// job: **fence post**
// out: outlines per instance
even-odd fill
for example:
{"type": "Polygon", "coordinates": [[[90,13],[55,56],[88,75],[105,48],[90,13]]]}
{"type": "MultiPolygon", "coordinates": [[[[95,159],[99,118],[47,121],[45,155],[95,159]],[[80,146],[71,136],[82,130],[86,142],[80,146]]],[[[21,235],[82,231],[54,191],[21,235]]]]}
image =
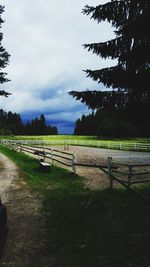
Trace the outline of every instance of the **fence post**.
{"type": "Polygon", "coordinates": [[[17,142],[16,144],[16,152],[20,151],[19,150],[19,146],[17,142]]]}
{"type": "Polygon", "coordinates": [[[75,150],[72,156],[72,169],[75,175],[76,175],[76,155],[75,150]]]}
{"type": "Polygon", "coordinates": [[[44,144],[43,142],[43,159],[45,163],[45,156],[46,156],[44,144]]]}
{"type": "Polygon", "coordinates": [[[132,185],[131,184],[132,172],[132,166],[129,166],[129,170],[128,179],[128,186],[132,185]]]}
{"type": "Polygon", "coordinates": [[[54,164],[53,151],[53,149],[51,149],[51,155],[52,165],[54,165],[54,164]]]}
{"type": "Polygon", "coordinates": [[[68,140],[64,140],[64,150],[68,150],[69,149],[68,140]]]}
{"type": "Polygon", "coordinates": [[[70,140],[68,138],[67,143],[67,150],[69,150],[70,140]]]}
{"type": "Polygon", "coordinates": [[[22,152],[22,144],[20,144],[20,152],[22,152]]]}
{"type": "Polygon", "coordinates": [[[122,143],[120,143],[120,151],[122,148],[122,143]]]}
{"type": "Polygon", "coordinates": [[[134,150],[138,149],[137,148],[136,143],[134,143],[134,150]]]}
{"type": "Polygon", "coordinates": [[[64,150],[68,149],[67,148],[67,143],[66,142],[68,141],[64,140],[64,150]]]}
{"type": "Polygon", "coordinates": [[[67,139],[66,144],[66,150],[69,150],[69,144],[67,139]]]}
{"type": "Polygon", "coordinates": [[[112,157],[108,157],[108,177],[110,181],[110,189],[113,189],[113,180],[111,175],[112,171],[112,157]]]}

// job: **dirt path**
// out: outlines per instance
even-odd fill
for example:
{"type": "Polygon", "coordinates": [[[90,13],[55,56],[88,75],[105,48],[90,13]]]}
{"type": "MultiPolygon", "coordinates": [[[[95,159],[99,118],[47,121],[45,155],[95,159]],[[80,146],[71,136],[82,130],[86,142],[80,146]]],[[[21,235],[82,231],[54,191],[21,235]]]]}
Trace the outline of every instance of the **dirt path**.
{"type": "Polygon", "coordinates": [[[0,195],[4,202],[5,201],[7,200],[7,192],[12,185],[14,181],[14,179],[16,175],[17,169],[16,171],[16,166],[8,159],[2,154],[0,154],[0,195]]]}
{"type": "Polygon", "coordinates": [[[3,257],[0,262],[0,266],[13,267],[45,267],[50,266],[50,262],[45,255],[44,249],[45,231],[42,217],[40,213],[41,203],[40,199],[30,191],[17,166],[5,156],[0,153],[0,193],[2,200],[7,206],[9,223],[9,230],[7,242],[4,252],[3,257]]]}

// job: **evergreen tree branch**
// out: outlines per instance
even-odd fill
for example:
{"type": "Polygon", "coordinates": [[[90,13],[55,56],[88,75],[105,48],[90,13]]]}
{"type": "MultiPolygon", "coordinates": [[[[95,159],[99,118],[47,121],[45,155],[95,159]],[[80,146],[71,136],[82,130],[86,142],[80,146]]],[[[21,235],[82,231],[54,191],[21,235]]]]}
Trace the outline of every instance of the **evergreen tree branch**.
{"type": "MultiPolygon", "coordinates": [[[[3,47],[1,43],[3,38],[3,34],[1,32],[0,35],[0,84],[2,84],[6,82],[10,81],[7,77],[6,78],[7,74],[8,73],[2,72],[2,69],[6,67],[9,63],[9,59],[10,55],[7,52],[3,47]]],[[[1,24],[4,22],[1,17],[1,16],[4,11],[4,6],[0,5],[0,27],[1,29],[1,24]]],[[[9,93],[4,91],[5,90],[0,90],[0,96],[4,96],[7,97],[12,94],[9,93]]]]}
{"type": "Polygon", "coordinates": [[[91,19],[97,20],[98,23],[105,21],[111,22],[113,26],[117,28],[121,27],[121,28],[127,24],[127,22],[132,21],[132,22],[137,20],[137,18],[143,14],[143,10],[148,9],[150,8],[150,1],[144,0],[141,1],[137,0],[120,0],[122,1],[117,0],[113,1],[113,0],[112,1],[102,5],[99,5],[95,7],[86,5],[82,11],[82,13],[87,15],[91,15],[91,19]]]}
{"type": "Polygon", "coordinates": [[[98,24],[99,23],[106,20],[107,21],[112,23],[114,27],[119,27],[122,23],[123,21],[125,24],[126,18],[126,13],[128,8],[129,0],[125,0],[127,1],[115,1],[109,2],[105,4],[94,7],[86,5],[82,11],[82,13],[87,15],[91,15],[91,19],[97,20],[98,24]]]}
{"type": "Polygon", "coordinates": [[[142,64],[145,62],[150,63],[150,49],[148,41],[148,38],[142,38],[142,40],[130,38],[126,36],[122,36],[115,39],[100,43],[84,44],[83,47],[89,51],[91,51],[102,58],[107,59],[105,58],[111,57],[109,58],[114,59],[118,58],[119,64],[123,63],[130,62],[137,64],[142,64]]]}
{"type": "Polygon", "coordinates": [[[106,68],[99,70],[85,70],[87,77],[89,77],[98,82],[98,83],[102,83],[108,88],[112,87],[114,89],[120,89],[123,91],[133,91],[137,94],[143,94],[144,90],[150,92],[150,69],[145,67],[138,69],[128,69],[124,68],[120,65],[116,65],[118,66],[107,68],[106,68]]]}
{"type": "Polygon", "coordinates": [[[3,90],[0,90],[0,96],[8,97],[8,96],[12,94],[3,90]]]}

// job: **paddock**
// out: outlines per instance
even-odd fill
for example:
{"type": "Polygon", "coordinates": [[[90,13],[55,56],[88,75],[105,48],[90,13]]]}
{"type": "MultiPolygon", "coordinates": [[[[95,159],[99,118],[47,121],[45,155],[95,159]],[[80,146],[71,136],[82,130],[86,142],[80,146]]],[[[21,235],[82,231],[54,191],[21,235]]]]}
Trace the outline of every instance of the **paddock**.
{"type": "MultiPolygon", "coordinates": [[[[114,167],[112,174],[116,176],[115,177],[120,179],[127,184],[131,186],[137,182],[149,182],[150,172],[150,153],[148,152],[126,151],[105,149],[99,148],[88,147],[78,146],[60,146],[55,146],[39,145],[35,144],[29,145],[27,141],[25,141],[22,143],[7,140],[4,144],[10,147],[11,149],[28,154],[28,155],[36,158],[40,161],[41,159],[50,164],[54,164],[67,169],[73,172],[78,175],[86,177],[85,182],[85,187],[96,190],[111,187],[110,183],[109,174],[108,158],[112,158],[113,162],[113,166],[117,167],[116,171],[114,167]],[[138,177],[141,177],[136,180],[133,171],[132,178],[129,184],[129,169],[130,164],[131,166],[138,165],[138,177]],[[120,163],[120,166],[118,168],[116,163],[120,163]],[[127,176],[124,180],[125,171],[127,176]],[[125,169],[126,164],[127,171],[123,169],[125,169]],[[128,181],[126,183],[125,179],[128,181]]],[[[112,185],[119,186],[115,181],[112,185]]]]}

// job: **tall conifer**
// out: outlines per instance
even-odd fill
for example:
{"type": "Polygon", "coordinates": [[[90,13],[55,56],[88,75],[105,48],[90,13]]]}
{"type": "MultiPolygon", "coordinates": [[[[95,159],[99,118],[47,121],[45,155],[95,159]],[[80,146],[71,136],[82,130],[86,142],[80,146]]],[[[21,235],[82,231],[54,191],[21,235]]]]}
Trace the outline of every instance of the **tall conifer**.
{"type": "MultiPolygon", "coordinates": [[[[8,65],[9,61],[9,56],[10,56],[7,52],[2,45],[3,34],[0,31],[0,84],[2,84],[9,81],[6,76],[7,76],[7,73],[2,71],[4,70],[3,69],[8,65]]],[[[1,17],[1,16],[4,11],[4,8],[1,4],[0,7],[0,28],[1,28],[3,21],[1,17]]],[[[0,96],[5,96],[6,98],[9,94],[9,93],[3,90],[0,90],[0,96]]]]}
{"type": "Polygon", "coordinates": [[[90,15],[92,19],[96,20],[99,23],[103,21],[109,21],[115,29],[116,38],[102,43],[85,44],[83,47],[103,58],[118,59],[118,63],[116,66],[97,70],[91,70],[89,69],[85,70],[86,75],[99,83],[103,83],[105,87],[111,89],[106,91],[87,91],[81,92],[73,91],[69,93],[78,100],[88,105],[90,108],[97,109],[104,107],[116,109],[121,105],[125,105],[128,101],[133,102],[141,101],[147,104],[150,98],[150,31],[149,27],[150,23],[150,0],[111,0],[110,2],[95,7],[86,5],[83,10],[83,14],[90,15]]]}

